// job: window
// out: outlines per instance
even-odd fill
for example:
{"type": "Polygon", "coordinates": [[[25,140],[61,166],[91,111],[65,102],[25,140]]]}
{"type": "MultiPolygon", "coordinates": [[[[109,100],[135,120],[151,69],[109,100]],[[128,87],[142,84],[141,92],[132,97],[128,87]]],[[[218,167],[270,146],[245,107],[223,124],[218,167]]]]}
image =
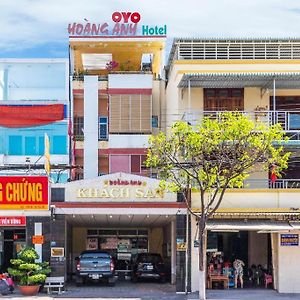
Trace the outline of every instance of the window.
{"type": "Polygon", "coordinates": [[[109,124],[109,133],[151,133],[152,127],[151,125],[152,121],[152,95],[137,94],[131,95],[123,94],[118,95],[110,95],[109,124]]]}
{"type": "Polygon", "coordinates": [[[152,128],[158,128],[158,116],[152,116],[152,128]]]}
{"type": "Polygon", "coordinates": [[[76,140],[83,140],[84,134],[83,129],[84,131],[84,117],[80,116],[76,116],[78,117],[74,117],[74,135],[76,140]]]}
{"type": "Polygon", "coordinates": [[[11,155],[22,155],[22,136],[12,135],[13,136],[9,136],[9,149],[8,154],[11,155]]]}
{"type": "Polygon", "coordinates": [[[53,141],[52,154],[66,154],[67,152],[67,140],[66,136],[53,136],[53,141]]]}
{"type": "Polygon", "coordinates": [[[204,89],[204,110],[207,111],[233,111],[238,110],[240,111],[244,109],[244,90],[242,89],[204,89]]]}
{"type": "Polygon", "coordinates": [[[42,136],[40,137],[39,138],[39,150],[38,154],[40,155],[44,155],[45,147],[45,138],[46,137],[42,136]]]}
{"type": "Polygon", "coordinates": [[[36,141],[35,137],[25,137],[25,155],[34,155],[38,154],[36,152],[36,141]]]}
{"type": "Polygon", "coordinates": [[[99,120],[99,140],[107,140],[108,138],[108,118],[106,117],[100,117],[99,120]]]}

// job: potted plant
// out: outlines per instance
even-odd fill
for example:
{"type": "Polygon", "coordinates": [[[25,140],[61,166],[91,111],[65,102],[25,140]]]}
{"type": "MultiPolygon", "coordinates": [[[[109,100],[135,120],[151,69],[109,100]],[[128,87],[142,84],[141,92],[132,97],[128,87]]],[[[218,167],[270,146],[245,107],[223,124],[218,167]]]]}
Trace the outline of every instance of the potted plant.
{"type": "Polygon", "coordinates": [[[8,269],[8,273],[13,276],[18,285],[20,292],[24,295],[34,295],[38,293],[40,286],[45,283],[46,277],[51,271],[50,267],[48,262],[37,263],[35,259],[39,259],[39,256],[34,248],[30,247],[26,247],[19,252],[16,259],[11,259],[10,261],[12,266],[8,269]]]}

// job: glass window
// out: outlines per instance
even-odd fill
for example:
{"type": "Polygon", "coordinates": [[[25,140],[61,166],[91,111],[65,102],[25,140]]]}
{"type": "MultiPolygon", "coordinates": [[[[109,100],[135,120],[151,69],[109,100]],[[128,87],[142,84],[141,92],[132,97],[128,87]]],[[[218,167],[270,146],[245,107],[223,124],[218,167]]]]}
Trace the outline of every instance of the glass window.
{"type": "Polygon", "coordinates": [[[76,140],[83,139],[84,133],[83,135],[84,125],[84,117],[78,116],[76,117],[74,117],[74,133],[76,140]]]}
{"type": "Polygon", "coordinates": [[[25,137],[25,155],[36,155],[37,153],[36,145],[36,141],[35,137],[25,137]]]}
{"type": "Polygon", "coordinates": [[[141,170],[140,169],[141,162],[140,161],[140,155],[131,155],[131,173],[140,173],[141,170]]]}
{"type": "Polygon", "coordinates": [[[45,143],[45,139],[42,135],[40,138],[39,136],[39,150],[38,154],[40,155],[44,155],[45,143]]]}
{"type": "MultiPolygon", "coordinates": [[[[66,136],[53,136],[53,141],[52,154],[65,154],[67,153],[66,149],[67,144],[67,140],[66,136]]],[[[51,142],[50,143],[51,145],[51,142]]]]}
{"type": "Polygon", "coordinates": [[[107,140],[108,136],[108,118],[106,117],[100,117],[99,120],[99,140],[107,140]]]}
{"type": "Polygon", "coordinates": [[[11,155],[22,155],[22,136],[12,135],[13,136],[9,136],[9,149],[8,154],[11,155]]]}
{"type": "Polygon", "coordinates": [[[158,128],[158,116],[152,116],[152,128],[158,128]]]}

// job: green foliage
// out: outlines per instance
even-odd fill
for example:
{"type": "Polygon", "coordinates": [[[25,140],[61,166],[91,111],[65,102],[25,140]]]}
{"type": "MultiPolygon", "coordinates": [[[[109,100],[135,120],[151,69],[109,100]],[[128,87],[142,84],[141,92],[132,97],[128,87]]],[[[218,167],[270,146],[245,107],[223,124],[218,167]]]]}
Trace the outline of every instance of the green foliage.
{"type": "Polygon", "coordinates": [[[149,149],[146,162],[146,166],[157,168],[159,175],[162,180],[161,186],[174,191],[182,191],[188,188],[200,191],[202,210],[202,217],[208,217],[217,209],[227,188],[239,188],[243,186],[243,182],[251,172],[257,163],[263,163],[267,169],[270,164],[276,164],[275,172],[280,176],[280,170],[287,168],[287,163],[290,153],[284,153],[284,144],[287,140],[279,124],[268,126],[262,123],[252,121],[242,113],[236,112],[224,112],[217,120],[215,116],[203,118],[201,125],[193,126],[189,125],[185,122],[181,121],[174,123],[169,134],[160,133],[156,136],[151,136],[149,149]]]}
{"type": "Polygon", "coordinates": [[[36,263],[35,260],[39,258],[39,256],[33,247],[26,247],[18,253],[17,259],[11,259],[10,261],[12,266],[8,269],[8,273],[12,276],[18,281],[20,285],[33,285],[40,284],[44,283],[46,279],[46,275],[50,273],[51,271],[50,267],[48,262],[36,263]]]}

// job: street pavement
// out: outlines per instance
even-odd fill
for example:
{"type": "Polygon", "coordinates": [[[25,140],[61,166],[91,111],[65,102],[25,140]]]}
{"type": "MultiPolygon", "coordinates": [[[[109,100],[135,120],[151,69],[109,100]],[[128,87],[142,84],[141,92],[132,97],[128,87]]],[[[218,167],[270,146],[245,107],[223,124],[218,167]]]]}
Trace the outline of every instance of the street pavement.
{"type": "MultiPolygon", "coordinates": [[[[6,296],[2,296],[2,298],[12,298],[12,300],[24,300],[24,298],[30,299],[53,300],[53,298],[68,299],[90,299],[117,300],[121,299],[132,300],[193,300],[198,299],[198,293],[191,293],[187,295],[183,294],[176,294],[174,285],[168,284],[159,284],[150,282],[133,284],[128,282],[118,282],[115,287],[110,287],[103,284],[93,284],[85,285],[81,287],[77,287],[73,285],[68,286],[66,292],[59,295],[55,293],[49,296],[45,293],[40,293],[36,296],[30,297],[21,296],[17,289],[13,294],[6,296]]],[[[273,290],[269,289],[231,289],[227,290],[207,290],[207,299],[222,300],[271,300],[300,300],[300,294],[280,294],[273,290]]]]}

